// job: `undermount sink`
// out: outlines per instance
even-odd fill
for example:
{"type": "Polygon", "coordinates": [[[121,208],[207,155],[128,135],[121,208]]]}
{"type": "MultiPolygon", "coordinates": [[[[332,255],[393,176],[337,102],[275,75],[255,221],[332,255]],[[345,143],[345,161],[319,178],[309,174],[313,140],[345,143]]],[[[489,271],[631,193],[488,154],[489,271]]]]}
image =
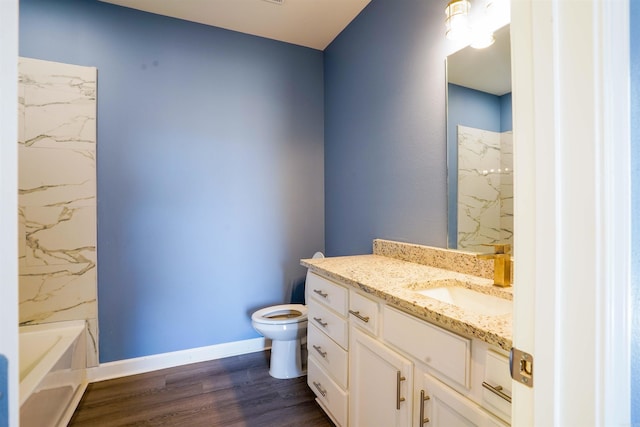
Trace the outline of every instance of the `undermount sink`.
{"type": "Polygon", "coordinates": [[[493,316],[497,316],[512,313],[512,309],[513,305],[511,300],[509,300],[475,291],[470,289],[457,286],[444,286],[418,290],[415,290],[416,293],[423,295],[477,314],[493,316]]]}

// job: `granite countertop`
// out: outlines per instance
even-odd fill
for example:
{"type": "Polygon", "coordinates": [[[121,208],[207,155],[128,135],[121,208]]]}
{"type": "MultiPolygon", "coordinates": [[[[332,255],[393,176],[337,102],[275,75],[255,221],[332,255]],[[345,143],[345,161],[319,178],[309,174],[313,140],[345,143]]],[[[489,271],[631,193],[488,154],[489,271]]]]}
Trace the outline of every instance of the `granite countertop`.
{"type": "Polygon", "coordinates": [[[413,289],[425,289],[442,285],[446,281],[485,293],[512,300],[512,288],[500,288],[493,285],[493,280],[379,255],[358,255],[351,256],[301,260],[301,264],[317,274],[353,287],[382,299],[392,306],[417,317],[462,335],[479,339],[508,351],[512,345],[512,313],[494,316],[478,314],[411,291],[413,289]]]}

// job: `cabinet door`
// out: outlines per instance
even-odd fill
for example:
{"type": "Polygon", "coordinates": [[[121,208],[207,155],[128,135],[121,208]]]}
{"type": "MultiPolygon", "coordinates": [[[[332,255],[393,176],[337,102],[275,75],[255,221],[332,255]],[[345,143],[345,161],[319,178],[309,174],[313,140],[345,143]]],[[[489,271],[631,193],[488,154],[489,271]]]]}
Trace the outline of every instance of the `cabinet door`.
{"type": "Polygon", "coordinates": [[[417,372],[415,392],[417,409],[414,413],[414,426],[445,427],[508,427],[503,421],[492,415],[478,405],[430,375],[422,372],[417,372]],[[425,401],[420,397],[423,390],[425,401]],[[423,411],[420,411],[420,405],[423,405],[423,411]],[[419,419],[422,413],[423,419],[419,419]]]}
{"type": "Polygon", "coordinates": [[[375,426],[411,426],[413,367],[411,362],[356,328],[352,327],[350,331],[350,340],[349,383],[350,387],[349,424],[354,427],[375,426]]]}

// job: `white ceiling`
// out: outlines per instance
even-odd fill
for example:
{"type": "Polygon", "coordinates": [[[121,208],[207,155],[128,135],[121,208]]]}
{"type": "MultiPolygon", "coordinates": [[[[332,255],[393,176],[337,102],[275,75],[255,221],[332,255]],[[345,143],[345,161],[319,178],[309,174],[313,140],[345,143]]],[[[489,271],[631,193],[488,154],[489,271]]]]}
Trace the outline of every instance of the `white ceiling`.
{"type": "Polygon", "coordinates": [[[452,54],[447,57],[447,72],[448,82],[500,96],[511,92],[510,26],[506,26],[494,32],[495,43],[486,49],[475,49],[469,46],[452,54]]]}
{"type": "Polygon", "coordinates": [[[321,50],[325,49],[346,26],[366,7],[370,0],[100,0],[105,2],[149,12],[263,37],[321,50]]]}

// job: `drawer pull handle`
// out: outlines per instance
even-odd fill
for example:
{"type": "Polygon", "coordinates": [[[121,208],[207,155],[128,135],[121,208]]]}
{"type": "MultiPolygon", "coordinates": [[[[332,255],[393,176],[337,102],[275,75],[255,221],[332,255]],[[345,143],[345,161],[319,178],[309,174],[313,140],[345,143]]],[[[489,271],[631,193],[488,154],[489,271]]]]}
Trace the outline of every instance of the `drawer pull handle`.
{"type": "Polygon", "coordinates": [[[429,418],[425,418],[424,415],[425,410],[424,405],[424,403],[430,399],[430,396],[426,395],[425,391],[421,389],[420,396],[420,405],[419,420],[421,420],[421,422],[420,427],[421,427],[426,423],[430,422],[429,418]]]}
{"type": "Polygon", "coordinates": [[[401,391],[400,389],[402,380],[403,381],[407,379],[405,377],[401,375],[401,371],[397,371],[397,383],[396,404],[396,409],[400,411],[400,406],[401,402],[405,401],[405,397],[401,397],[401,391]]]}
{"type": "Polygon", "coordinates": [[[316,388],[320,394],[324,397],[326,397],[327,393],[326,390],[325,390],[322,388],[320,383],[313,381],[313,383],[316,388]]]}
{"type": "Polygon", "coordinates": [[[487,383],[488,382],[484,382],[483,381],[482,386],[510,403],[512,402],[512,397],[507,394],[503,392],[503,387],[499,385],[495,386],[493,386],[487,383]]]}
{"type": "Polygon", "coordinates": [[[327,322],[323,322],[322,319],[323,318],[314,317],[313,319],[325,329],[328,324],[327,322]]]}
{"type": "Polygon", "coordinates": [[[324,352],[322,351],[321,346],[313,345],[313,348],[324,358],[326,358],[327,353],[326,351],[324,352]]]}
{"type": "Polygon", "coordinates": [[[349,310],[349,314],[350,313],[359,319],[367,323],[369,322],[370,318],[369,316],[362,316],[360,313],[360,311],[357,311],[349,310]]]}
{"type": "Polygon", "coordinates": [[[328,295],[328,293],[321,292],[323,291],[319,289],[314,289],[313,292],[326,299],[328,295]]]}

